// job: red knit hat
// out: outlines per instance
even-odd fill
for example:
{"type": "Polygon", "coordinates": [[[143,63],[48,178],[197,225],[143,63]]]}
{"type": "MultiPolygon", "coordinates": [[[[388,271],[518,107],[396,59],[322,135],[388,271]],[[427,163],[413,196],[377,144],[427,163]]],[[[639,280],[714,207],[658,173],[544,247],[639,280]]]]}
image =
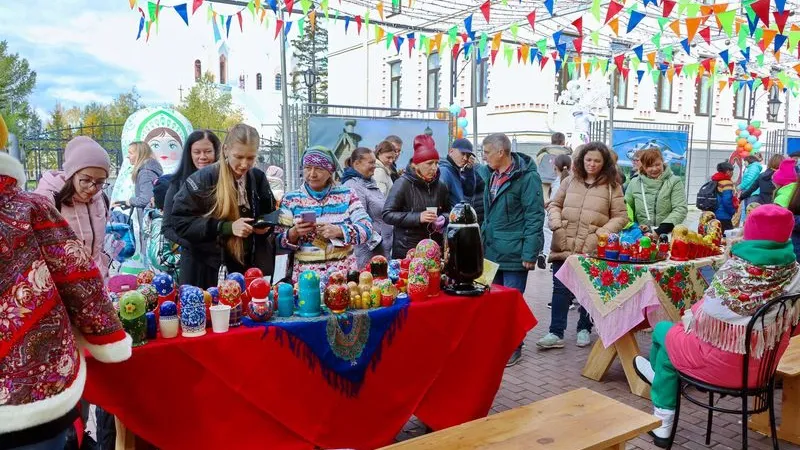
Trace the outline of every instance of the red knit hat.
{"type": "Polygon", "coordinates": [[[413,164],[419,164],[433,159],[438,160],[439,156],[435,147],[435,143],[432,137],[428,135],[419,135],[414,138],[413,145],[414,150],[412,160],[413,164]]]}
{"type": "Polygon", "coordinates": [[[786,209],[774,204],[767,204],[758,207],[748,214],[746,220],[744,227],[744,240],[759,240],[772,241],[780,243],[788,242],[791,236],[794,225],[794,217],[792,213],[786,209]]]}

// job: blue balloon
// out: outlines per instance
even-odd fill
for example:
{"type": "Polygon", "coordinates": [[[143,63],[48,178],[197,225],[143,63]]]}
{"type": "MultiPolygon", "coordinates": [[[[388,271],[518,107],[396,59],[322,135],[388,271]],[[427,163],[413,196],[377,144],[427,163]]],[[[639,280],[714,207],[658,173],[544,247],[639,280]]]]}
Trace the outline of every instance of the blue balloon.
{"type": "Polygon", "coordinates": [[[741,138],[747,138],[751,135],[750,134],[745,128],[745,130],[741,130],[739,136],[741,138]]]}
{"type": "Polygon", "coordinates": [[[757,141],[753,143],[753,149],[757,150],[761,148],[763,144],[759,141],[757,141]]]}
{"type": "Polygon", "coordinates": [[[462,128],[463,128],[467,127],[468,123],[468,121],[467,119],[462,117],[457,119],[457,125],[462,128]]]}
{"type": "Polygon", "coordinates": [[[451,104],[449,107],[449,112],[453,115],[458,115],[461,110],[461,108],[460,106],[455,104],[451,104]]]}
{"type": "Polygon", "coordinates": [[[751,135],[747,137],[748,142],[752,144],[754,144],[756,143],[758,139],[755,136],[751,135]]]}
{"type": "Polygon", "coordinates": [[[741,130],[746,130],[747,128],[747,122],[742,121],[738,123],[738,128],[741,130]]]}

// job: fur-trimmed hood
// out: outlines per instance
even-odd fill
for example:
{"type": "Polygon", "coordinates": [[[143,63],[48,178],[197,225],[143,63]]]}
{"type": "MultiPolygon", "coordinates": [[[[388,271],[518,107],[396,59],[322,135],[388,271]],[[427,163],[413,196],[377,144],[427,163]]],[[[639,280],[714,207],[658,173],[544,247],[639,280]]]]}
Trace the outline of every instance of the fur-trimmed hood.
{"type": "Polygon", "coordinates": [[[0,175],[4,175],[13,178],[17,181],[17,186],[23,189],[27,180],[23,165],[16,159],[9,154],[0,151],[0,175]]]}

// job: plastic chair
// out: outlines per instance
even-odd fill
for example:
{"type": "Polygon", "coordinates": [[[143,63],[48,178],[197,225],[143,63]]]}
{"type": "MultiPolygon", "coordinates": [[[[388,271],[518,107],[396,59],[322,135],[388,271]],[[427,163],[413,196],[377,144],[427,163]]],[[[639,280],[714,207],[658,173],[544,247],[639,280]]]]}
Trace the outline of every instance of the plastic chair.
{"type": "Polygon", "coordinates": [[[779,347],[783,340],[793,335],[797,326],[796,322],[792,322],[788,330],[782,334],[778,344],[769,349],[765,350],[760,360],[754,387],[750,387],[750,365],[751,337],[753,328],[759,324],[763,327],[766,316],[776,313],[776,317],[794,321],[795,317],[789,317],[800,298],[800,293],[776,298],[760,308],[748,323],[745,341],[746,352],[743,356],[742,388],[726,388],[695,379],[679,371],[679,384],[675,414],[668,449],[672,447],[678,424],[682,397],[708,411],[707,427],[705,444],[710,445],[713,412],[733,414],[741,414],[742,428],[742,449],[748,449],[748,415],[768,411],[773,446],[774,450],[779,448],[776,430],[776,422],[774,404],[775,375],[779,361],[779,347]],[[742,409],[732,409],[716,406],[714,401],[716,393],[720,398],[726,396],[740,398],[742,402],[742,409]],[[708,393],[708,400],[702,399],[689,393],[691,388],[695,388],[698,394],[708,393]],[[751,396],[754,400],[752,409],[748,403],[751,396]]]}

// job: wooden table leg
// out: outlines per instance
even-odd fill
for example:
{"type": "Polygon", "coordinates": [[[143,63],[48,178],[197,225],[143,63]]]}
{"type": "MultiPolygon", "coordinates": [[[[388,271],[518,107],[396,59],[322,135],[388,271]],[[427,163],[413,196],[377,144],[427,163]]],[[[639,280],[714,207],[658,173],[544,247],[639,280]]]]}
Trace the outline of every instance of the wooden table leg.
{"type": "Polygon", "coordinates": [[[639,378],[635,371],[633,362],[635,357],[639,355],[639,348],[633,332],[628,332],[615,342],[614,346],[620,359],[631,392],[641,397],[649,399],[650,395],[649,385],[639,378]]]}
{"type": "Polygon", "coordinates": [[[617,355],[617,351],[614,345],[606,349],[600,339],[596,339],[582,372],[582,376],[597,381],[601,381],[611,366],[617,355]]]}
{"type": "Polygon", "coordinates": [[[136,446],[136,437],[133,433],[129,432],[122,422],[115,416],[116,439],[115,444],[115,450],[135,450],[136,446]]]}

